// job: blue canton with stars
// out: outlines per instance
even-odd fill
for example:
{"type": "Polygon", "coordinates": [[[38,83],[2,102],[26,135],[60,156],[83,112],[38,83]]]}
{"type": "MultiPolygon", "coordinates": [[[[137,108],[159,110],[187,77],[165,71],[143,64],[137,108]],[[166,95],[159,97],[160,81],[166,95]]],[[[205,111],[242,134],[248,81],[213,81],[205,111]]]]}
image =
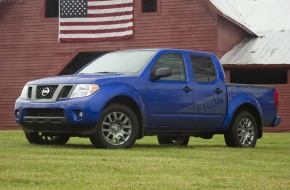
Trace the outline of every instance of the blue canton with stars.
{"type": "Polygon", "coordinates": [[[60,17],[63,18],[78,18],[87,17],[87,0],[60,0],[60,17]]]}

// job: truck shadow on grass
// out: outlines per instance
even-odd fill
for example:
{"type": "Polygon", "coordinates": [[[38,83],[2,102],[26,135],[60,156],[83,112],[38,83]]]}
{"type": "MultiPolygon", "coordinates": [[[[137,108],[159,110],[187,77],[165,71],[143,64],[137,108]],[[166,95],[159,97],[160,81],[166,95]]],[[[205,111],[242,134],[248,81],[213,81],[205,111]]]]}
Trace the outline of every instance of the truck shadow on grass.
{"type": "MultiPolygon", "coordinates": [[[[134,150],[157,149],[205,149],[222,149],[238,149],[242,150],[244,148],[239,148],[227,147],[226,145],[218,144],[215,145],[211,144],[202,144],[183,146],[168,145],[150,144],[135,144],[135,145],[128,149],[123,149],[124,151],[127,150],[134,150]]],[[[30,146],[46,148],[55,149],[53,148],[60,149],[80,149],[103,150],[110,150],[108,149],[104,149],[96,148],[92,145],[90,144],[86,144],[68,143],[70,144],[62,145],[35,145],[27,144],[24,146],[30,146]]],[[[253,149],[251,148],[246,150],[252,150],[257,149],[261,150],[262,149],[268,149],[271,147],[262,146],[260,146],[253,149]]],[[[111,149],[114,150],[123,150],[121,149],[111,149]]]]}
{"type": "Polygon", "coordinates": [[[163,149],[172,148],[189,149],[202,148],[211,148],[215,147],[220,148],[228,148],[224,145],[193,145],[183,146],[167,145],[150,144],[137,144],[132,147],[133,148],[142,148],[140,149],[147,148],[159,148],[163,149]]]}
{"type": "MultiPolygon", "coordinates": [[[[149,144],[135,144],[135,145],[128,149],[124,149],[124,150],[128,150],[133,149],[131,150],[138,149],[176,149],[174,148],[183,149],[188,149],[205,148],[230,148],[224,145],[201,145],[203,144],[195,145],[183,146],[167,145],[149,144]]],[[[90,144],[67,144],[65,145],[32,145],[35,146],[39,146],[50,147],[68,149],[90,149],[101,150],[100,148],[96,148],[90,144]]],[[[120,150],[122,149],[118,149],[116,150],[120,150]]]]}

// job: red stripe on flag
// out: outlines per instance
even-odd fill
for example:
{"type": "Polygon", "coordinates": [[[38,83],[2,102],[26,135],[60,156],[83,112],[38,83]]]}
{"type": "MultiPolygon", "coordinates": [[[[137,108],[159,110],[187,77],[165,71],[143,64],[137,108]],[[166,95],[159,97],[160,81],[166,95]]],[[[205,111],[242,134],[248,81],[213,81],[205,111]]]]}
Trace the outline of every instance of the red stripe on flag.
{"type": "Polygon", "coordinates": [[[133,7],[133,3],[122,3],[124,4],[119,4],[105,5],[89,6],[87,8],[88,10],[101,9],[105,9],[118,8],[133,7]]]}
{"type": "Polygon", "coordinates": [[[130,35],[118,37],[114,37],[102,38],[60,38],[60,41],[63,42],[93,42],[108,41],[122,40],[132,38],[132,37],[131,33],[130,35]]]}
{"type": "Polygon", "coordinates": [[[128,11],[124,12],[120,12],[110,13],[96,14],[89,14],[86,16],[91,17],[108,17],[119,16],[132,15],[133,13],[133,11],[128,11]]]}
{"type": "Polygon", "coordinates": [[[129,19],[125,20],[111,21],[93,22],[62,22],[61,21],[60,26],[89,26],[104,25],[120,24],[122,24],[132,22],[133,22],[133,19],[129,19]]]}
{"type": "Polygon", "coordinates": [[[97,30],[62,30],[61,29],[60,34],[92,34],[105,33],[118,32],[122,32],[126,31],[133,30],[133,28],[131,25],[130,27],[122,28],[111,29],[97,30]]]}

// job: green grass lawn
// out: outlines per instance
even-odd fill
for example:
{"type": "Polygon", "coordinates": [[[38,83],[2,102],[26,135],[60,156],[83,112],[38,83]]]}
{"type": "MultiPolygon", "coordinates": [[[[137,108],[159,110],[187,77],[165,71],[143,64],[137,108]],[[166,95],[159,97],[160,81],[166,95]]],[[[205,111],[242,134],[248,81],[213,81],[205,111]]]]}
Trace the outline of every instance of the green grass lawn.
{"type": "Polygon", "coordinates": [[[230,148],[226,147],[222,136],[218,135],[209,141],[197,138],[191,138],[189,146],[181,148],[170,146],[159,146],[155,137],[146,137],[139,141],[129,150],[108,150],[94,149],[89,140],[80,138],[71,138],[66,146],[41,146],[28,144],[22,131],[0,131],[0,189],[72,189],[197,189],[264,189],[290,190],[290,133],[265,133],[263,138],[258,141],[256,148],[250,149],[230,148]]]}

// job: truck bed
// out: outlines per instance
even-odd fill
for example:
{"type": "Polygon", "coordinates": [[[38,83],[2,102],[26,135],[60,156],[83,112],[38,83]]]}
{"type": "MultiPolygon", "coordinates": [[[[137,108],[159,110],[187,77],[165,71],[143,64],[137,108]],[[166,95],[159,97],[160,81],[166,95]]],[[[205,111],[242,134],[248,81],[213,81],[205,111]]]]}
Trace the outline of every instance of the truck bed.
{"type": "Polygon", "coordinates": [[[273,120],[274,120],[277,113],[277,106],[275,106],[275,88],[272,86],[253,85],[241,84],[227,83],[228,100],[228,104],[231,104],[233,100],[237,101],[240,97],[244,96],[248,96],[249,98],[249,103],[256,104],[260,110],[258,111],[260,112],[263,119],[262,121],[262,125],[264,126],[268,126],[272,125],[273,120]],[[250,102],[254,100],[250,99],[251,95],[252,96],[259,102],[250,102]]]}

